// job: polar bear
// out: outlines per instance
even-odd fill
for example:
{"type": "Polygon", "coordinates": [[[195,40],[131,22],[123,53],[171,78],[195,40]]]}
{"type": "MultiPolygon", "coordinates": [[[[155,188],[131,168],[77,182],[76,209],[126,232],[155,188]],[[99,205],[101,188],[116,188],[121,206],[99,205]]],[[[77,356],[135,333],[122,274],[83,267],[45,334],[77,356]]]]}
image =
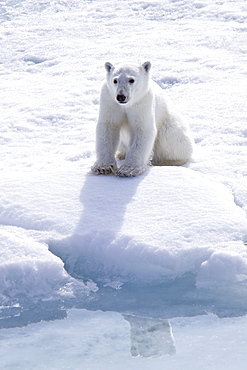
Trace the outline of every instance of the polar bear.
{"type": "Polygon", "coordinates": [[[141,65],[127,64],[114,67],[111,63],[107,62],[105,66],[107,72],[106,79],[101,91],[99,116],[96,131],[96,161],[91,169],[94,174],[114,174],[124,177],[140,175],[149,165],[183,165],[190,159],[193,149],[193,138],[189,127],[180,117],[162,88],[150,79],[151,62],[146,62],[141,65]],[[122,161],[118,168],[116,158],[122,161]]]}

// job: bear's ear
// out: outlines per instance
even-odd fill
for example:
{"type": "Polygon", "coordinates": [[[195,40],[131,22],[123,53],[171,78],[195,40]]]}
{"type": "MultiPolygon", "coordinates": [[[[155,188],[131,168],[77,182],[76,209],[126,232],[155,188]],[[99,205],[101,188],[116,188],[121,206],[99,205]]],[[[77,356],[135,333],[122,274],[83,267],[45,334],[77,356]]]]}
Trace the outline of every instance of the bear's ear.
{"type": "Polygon", "coordinates": [[[142,66],[146,73],[147,72],[148,73],[150,71],[151,67],[151,63],[149,61],[144,63],[143,62],[142,66]]]}
{"type": "Polygon", "coordinates": [[[105,63],[105,68],[108,73],[114,68],[112,64],[108,62],[105,63]]]}

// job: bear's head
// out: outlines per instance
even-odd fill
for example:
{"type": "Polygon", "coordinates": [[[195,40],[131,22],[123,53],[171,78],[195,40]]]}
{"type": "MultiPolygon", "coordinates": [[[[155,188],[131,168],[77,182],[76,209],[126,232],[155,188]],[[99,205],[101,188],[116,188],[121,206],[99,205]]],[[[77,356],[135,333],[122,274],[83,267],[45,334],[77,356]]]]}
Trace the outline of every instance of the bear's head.
{"type": "Polygon", "coordinates": [[[105,66],[107,73],[107,85],[109,90],[112,97],[118,104],[123,105],[131,105],[139,101],[147,92],[149,88],[149,72],[151,68],[151,62],[145,62],[140,66],[132,64],[127,64],[115,67],[111,63],[107,62],[105,66]]]}

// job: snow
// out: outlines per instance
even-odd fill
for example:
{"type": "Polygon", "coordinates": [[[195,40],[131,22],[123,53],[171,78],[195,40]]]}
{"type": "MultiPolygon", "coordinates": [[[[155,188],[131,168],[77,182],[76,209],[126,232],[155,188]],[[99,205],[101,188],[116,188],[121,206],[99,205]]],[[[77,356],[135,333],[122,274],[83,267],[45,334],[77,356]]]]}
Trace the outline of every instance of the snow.
{"type": "Polygon", "coordinates": [[[226,281],[224,272],[227,268],[227,282],[237,282],[239,274],[245,276],[247,272],[247,255],[243,241],[247,233],[247,224],[245,212],[234,203],[233,196],[224,185],[209,180],[206,176],[186,168],[174,167],[170,168],[154,167],[141,176],[123,181],[117,177],[107,176],[103,178],[88,174],[83,185],[80,197],[83,207],[81,218],[73,235],[63,240],[54,241],[50,243],[50,250],[61,257],[69,267],[69,272],[74,275],[101,280],[105,278],[114,280],[152,282],[157,280],[161,281],[168,276],[178,276],[192,271],[197,273],[201,284],[211,281],[214,285],[226,281]],[[216,276],[212,279],[213,270],[216,276]]]}
{"type": "Polygon", "coordinates": [[[1,121],[0,130],[0,190],[0,250],[1,360],[3,369],[78,369],[84,367],[90,369],[164,369],[191,368],[191,363],[203,369],[245,369],[247,268],[247,187],[246,30],[247,8],[245,0],[210,2],[205,0],[129,1],[64,1],[10,0],[0,3],[0,80],[1,121]],[[89,172],[94,160],[95,130],[98,112],[100,87],[104,79],[104,62],[116,63],[128,60],[143,62],[151,59],[153,79],[166,90],[190,124],[195,140],[195,151],[191,162],[182,167],[152,167],[136,178],[124,179],[113,176],[94,176],[89,172]]]}
{"type": "MultiPolygon", "coordinates": [[[[62,369],[67,370],[82,369],[99,370],[97,369],[122,370],[127,368],[131,370],[140,369],[147,370],[151,368],[175,370],[180,368],[191,369],[191,362],[195,368],[223,370],[227,367],[231,369],[237,368],[241,370],[246,369],[246,318],[235,319],[237,318],[219,319],[213,315],[191,318],[176,318],[171,320],[173,334],[169,325],[165,320],[153,323],[153,331],[145,332],[145,326],[137,333],[132,331],[130,338],[131,325],[121,314],[98,311],[92,312],[84,310],[70,310],[68,319],[49,322],[43,322],[25,327],[14,329],[2,329],[0,333],[1,343],[0,351],[2,368],[27,369],[62,369]],[[140,333],[146,335],[141,344],[143,348],[150,338],[151,334],[158,333],[154,330],[158,325],[163,327],[162,335],[166,337],[163,346],[163,356],[145,357],[146,351],[143,356],[130,356],[129,353],[140,337],[140,333]]],[[[160,339],[156,344],[161,347],[160,339]]]]}

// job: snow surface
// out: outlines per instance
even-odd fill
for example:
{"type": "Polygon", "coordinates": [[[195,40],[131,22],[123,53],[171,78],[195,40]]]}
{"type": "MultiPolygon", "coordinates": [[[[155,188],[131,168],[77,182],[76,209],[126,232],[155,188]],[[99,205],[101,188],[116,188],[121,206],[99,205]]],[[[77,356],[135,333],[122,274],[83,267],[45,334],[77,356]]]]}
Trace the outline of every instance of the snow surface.
{"type": "Polygon", "coordinates": [[[89,369],[163,369],[200,368],[205,369],[246,368],[247,257],[247,181],[246,34],[247,6],[245,1],[168,0],[164,1],[82,1],[8,0],[0,3],[0,80],[1,121],[0,132],[0,190],[0,243],[1,357],[3,369],[80,369],[82,365],[89,369]],[[137,178],[121,179],[114,176],[93,176],[89,168],[94,162],[95,129],[98,115],[100,87],[104,79],[104,62],[114,63],[128,60],[143,62],[151,59],[153,79],[166,90],[190,124],[195,140],[195,151],[191,162],[182,167],[152,167],[137,178]],[[65,319],[60,321],[42,322],[56,319],[65,319]],[[160,338],[166,338],[162,346],[160,338]]]}
{"type": "MultiPolygon", "coordinates": [[[[118,313],[114,313],[98,311],[94,312],[83,310],[71,310],[67,319],[50,322],[43,322],[25,327],[14,329],[4,329],[0,330],[1,345],[0,349],[2,369],[61,369],[65,370],[84,369],[96,370],[103,369],[115,370],[116,369],[123,370],[127,369],[134,370],[138,369],[149,370],[153,368],[174,370],[181,369],[191,369],[192,365],[196,369],[212,369],[216,370],[233,369],[246,370],[246,349],[247,339],[246,332],[247,326],[246,317],[219,319],[213,315],[190,318],[175,318],[169,321],[172,327],[173,335],[169,339],[170,328],[168,323],[163,322],[163,326],[166,331],[162,333],[164,340],[163,356],[147,358],[143,356],[130,356],[131,345],[136,344],[135,340],[130,341],[130,324],[118,313]],[[174,345],[172,345],[173,337],[175,338],[174,345]]],[[[145,328],[140,328],[143,333],[145,328]]],[[[160,340],[157,344],[161,347],[160,340]]],[[[142,346],[146,343],[142,340],[142,346]]]]}

